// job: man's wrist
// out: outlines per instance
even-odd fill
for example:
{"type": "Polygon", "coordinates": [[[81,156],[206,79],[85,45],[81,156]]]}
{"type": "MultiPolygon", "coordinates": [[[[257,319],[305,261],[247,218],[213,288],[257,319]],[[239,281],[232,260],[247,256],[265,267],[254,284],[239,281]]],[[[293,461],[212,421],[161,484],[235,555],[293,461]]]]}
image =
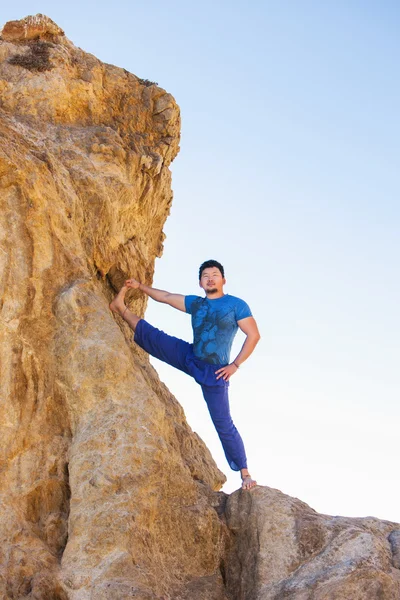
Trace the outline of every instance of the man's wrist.
{"type": "Polygon", "coordinates": [[[238,370],[239,368],[239,363],[238,365],[236,361],[233,361],[232,365],[233,363],[237,368],[238,370]]]}

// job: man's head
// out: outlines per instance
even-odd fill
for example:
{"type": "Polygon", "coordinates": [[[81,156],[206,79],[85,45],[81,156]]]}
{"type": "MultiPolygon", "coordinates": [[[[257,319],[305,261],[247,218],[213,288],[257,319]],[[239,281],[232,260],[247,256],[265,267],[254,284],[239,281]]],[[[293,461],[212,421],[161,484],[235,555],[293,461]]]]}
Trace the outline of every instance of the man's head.
{"type": "Polygon", "coordinates": [[[223,286],[226,282],[224,275],[224,267],[217,261],[211,260],[203,262],[199,269],[199,285],[205,291],[207,296],[223,295],[223,286]]]}

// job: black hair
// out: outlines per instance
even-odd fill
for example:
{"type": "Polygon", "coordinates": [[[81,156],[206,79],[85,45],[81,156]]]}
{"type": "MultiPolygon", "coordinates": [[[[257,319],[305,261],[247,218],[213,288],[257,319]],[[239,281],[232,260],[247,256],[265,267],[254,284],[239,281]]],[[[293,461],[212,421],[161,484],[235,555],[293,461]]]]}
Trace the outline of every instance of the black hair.
{"type": "Polygon", "coordinates": [[[199,280],[201,279],[202,273],[205,269],[213,267],[217,267],[221,273],[222,277],[224,277],[224,268],[221,263],[215,260],[208,260],[204,262],[200,265],[199,272],[199,280]]]}

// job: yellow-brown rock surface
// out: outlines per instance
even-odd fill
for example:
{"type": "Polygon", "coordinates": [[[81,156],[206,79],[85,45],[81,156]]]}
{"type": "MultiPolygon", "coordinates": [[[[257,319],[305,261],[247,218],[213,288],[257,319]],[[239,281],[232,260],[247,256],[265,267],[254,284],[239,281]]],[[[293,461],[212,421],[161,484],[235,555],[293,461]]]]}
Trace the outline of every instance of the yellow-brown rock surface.
{"type": "MultiPolygon", "coordinates": [[[[0,348],[1,403],[0,408],[0,599],[73,600],[228,600],[278,600],[283,597],[301,600],[391,600],[399,598],[400,526],[375,519],[341,519],[318,515],[306,505],[275,490],[261,488],[226,496],[218,491],[225,480],[202,441],[189,429],[180,405],[159,380],[146,355],[133,344],[130,328],[109,312],[108,303],[129,274],[151,284],[156,256],[162,255],[163,228],[172,200],[170,166],[179,149],[180,111],[173,97],[155,84],[101,61],[75,47],[49,18],[39,15],[4,25],[0,41],[0,305],[1,315],[0,348]]],[[[143,316],[147,299],[135,291],[130,298],[132,309],[143,316]]]]}
{"type": "MultiPolygon", "coordinates": [[[[184,588],[184,583],[214,576],[214,590],[221,588],[218,572],[224,530],[210,499],[210,489],[219,489],[224,480],[203,443],[188,427],[181,407],[161,383],[144,354],[135,350],[130,329],[114,318],[107,304],[126,277],[132,274],[151,283],[155,258],[162,253],[163,227],[172,199],[169,165],[179,150],[180,111],[171,94],[76,48],[48,18],[39,16],[4,26],[0,44],[1,136],[0,173],[1,226],[0,230],[1,316],[1,493],[0,598],[159,598],[169,591],[184,588]]],[[[134,310],[143,315],[146,299],[141,294],[131,299],[134,310]]]]}

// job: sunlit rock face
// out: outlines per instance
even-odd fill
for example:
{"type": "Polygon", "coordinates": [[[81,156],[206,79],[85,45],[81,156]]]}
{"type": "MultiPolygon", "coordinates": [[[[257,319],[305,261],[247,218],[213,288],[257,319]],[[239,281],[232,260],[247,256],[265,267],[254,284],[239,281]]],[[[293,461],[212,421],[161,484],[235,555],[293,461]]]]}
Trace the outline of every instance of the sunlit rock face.
{"type": "MultiPolygon", "coordinates": [[[[126,277],[132,275],[151,284],[155,259],[162,254],[163,228],[172,201],[170,164],[179,150],[180,111],[173,97],[158,86],[96,59],[73,45],[49,18],[39,15],[5,25],[0,43],[0,150],[1,409],[0,598],[159,598],[172,591],[212,581],[215,598],[223,588],[219,565],[225,529],[214,507],[213,492],[225,481],[204,444],[188,427],[181,407],[161,383],[144,353],[135,349],[130,329],[111,313],[107,305],[126,277]]],[[[147,299],[140,293],[130,298],[132,309],[143,316],[147,299]]]]}
{"type": "MultiPolygon", "coordinates": [[[[156,257],[162,254],[163,228],[172,201],[170,166],[179,149],[180,111],[173,97],[155,84],[101,61],[75,47],[49,18],[41,15],[5,24],[0,41],[0,366],[1,388],[0,421],[0,600],[77,600],[355,600],[399,600],[400,525],[374,519],[349,519],[319,515],[302,502],[266,487],[236,492],[229,497],[218,491],[225,480],[202,441],[189,429],[180,405],[159,380],[146,355],[132,343],[132,331],[109,311],[108,303],[129,275],[151,285],[156,257]]],[[[133,311],[144,316],[146,298],[137,291],[127,298],[133,311]]]]}

